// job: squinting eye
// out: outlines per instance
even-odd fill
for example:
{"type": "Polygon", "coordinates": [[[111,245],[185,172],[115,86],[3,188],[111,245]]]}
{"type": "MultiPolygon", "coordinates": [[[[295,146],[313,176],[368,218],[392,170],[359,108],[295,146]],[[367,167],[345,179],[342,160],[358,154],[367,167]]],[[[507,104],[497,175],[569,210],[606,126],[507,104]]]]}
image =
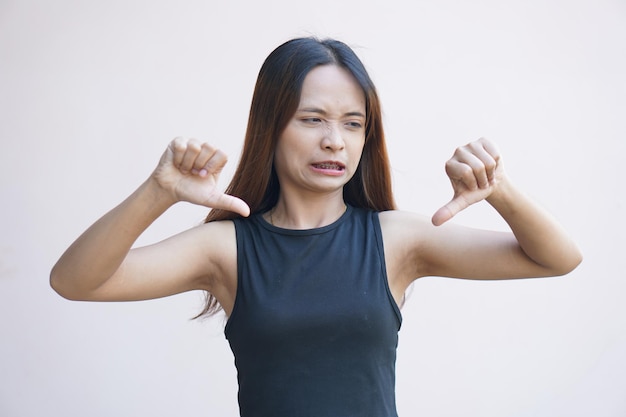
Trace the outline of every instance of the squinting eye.
{"type": "Polygon", "coordinates": [[[362,124],[358,122],[348,122],[347,125],[352,128],[362,128],[362,124]]]}

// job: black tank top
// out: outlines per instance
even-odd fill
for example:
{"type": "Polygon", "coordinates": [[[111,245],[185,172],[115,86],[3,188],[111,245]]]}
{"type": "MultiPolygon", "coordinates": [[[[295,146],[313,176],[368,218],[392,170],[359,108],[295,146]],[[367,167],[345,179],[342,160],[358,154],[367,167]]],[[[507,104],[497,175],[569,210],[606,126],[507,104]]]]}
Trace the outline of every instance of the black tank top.
{"type": "Polygon", "coordinates": [[[397,417],[395,401],[395,367],[398,333],[402,318],[388,286],[378,213],[349,207],[339,220],[327,226],[308,230],[291,230],[272,226],[259,215],[234,220],[237,244],[238,287],[234,307],[224,331],[233,352],[238,373],[240,413],[242,417],[397,417]]]}

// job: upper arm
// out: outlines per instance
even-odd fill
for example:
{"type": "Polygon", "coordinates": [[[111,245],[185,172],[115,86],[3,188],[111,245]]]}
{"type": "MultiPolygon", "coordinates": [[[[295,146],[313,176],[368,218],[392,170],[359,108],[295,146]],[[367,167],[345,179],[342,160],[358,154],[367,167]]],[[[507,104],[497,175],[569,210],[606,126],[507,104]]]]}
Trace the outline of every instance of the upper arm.
{"type": "Polygon", "coordinates": [[[207,223],[193,228],[151,245],[131,249],[121,265],[114,274],[87,297],[91,301],[129,301],[159,298],[191,290],[203,290],[219,292],[219,287],[223,285],[225,280],[236,274],[236,248],[234,227],[231,221],[207,223]]]}
{"type": "Polygon", "coordinates": [[[450,223],[435,227],[427,218],[409,213],[397,212],[381,213],[381,224],[386,247],[385,254],[388,259],[388,269],[401,281],[407,285],[416,278],[427,276],[435,276],[474,279],[500,279],[549,276],[551,271],[530,259],[521,249],[513,233],[475,229],[450,223]]]}

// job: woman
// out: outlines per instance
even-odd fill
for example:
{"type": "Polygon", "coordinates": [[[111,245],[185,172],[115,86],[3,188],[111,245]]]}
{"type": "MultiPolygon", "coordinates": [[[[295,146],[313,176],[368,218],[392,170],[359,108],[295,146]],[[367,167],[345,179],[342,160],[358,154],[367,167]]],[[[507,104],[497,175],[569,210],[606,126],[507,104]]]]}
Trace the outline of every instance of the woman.
{"type": "Polygon", "coordinates": [[[191,290],[204,290],[209,295],[204,313],[210,314],[222,308],[229,318],[225,331],[234,354],[238,373],[241,416],[396,416],[394,387],[397,335],[401,322],[399,307],[408,286],[420,276],[438,276],[477,279],[497,279],[565,275],[581,262],[581,253],[556,222],[525,196],[507,179],[497,147],[483,138],[457,149],[446,165],[455,196],[429,220],[421,216],[395,210],[378,98],[374,87],[361,62],[349,47],[339,41],[305,38],[288,41],[270,54],[261,68],[253,98],[242,158],[226,194],[217,189],[218,178],[227,156],[210,145],[193,139],[177,138],[170,143],[152,175],[126,200],[100,219],[72,244],[51,271],[51,286],[68,299],[108,301],[152,299],[191,290]],[[206,223],[151,246],[130,249],[140,234],[169,207],[182,200],[212,208],[206,223]],[[484,199],[510,224],[511,233],[477,230],[449,224],[438,228],[462,209],[484,199]]]}

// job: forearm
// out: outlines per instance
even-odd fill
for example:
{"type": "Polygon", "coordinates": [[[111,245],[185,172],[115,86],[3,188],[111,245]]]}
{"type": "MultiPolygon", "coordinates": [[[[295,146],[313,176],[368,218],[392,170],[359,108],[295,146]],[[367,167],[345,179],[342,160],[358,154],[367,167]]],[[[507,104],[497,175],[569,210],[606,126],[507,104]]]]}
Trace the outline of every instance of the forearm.
{"type": "Polygon", "coordinates": [[[149,179],[144,183],[130,196],[119,205],[103,216],[83,233],[66,251],[52,269],[50,279],[51,286],[61,295],[67,298],[78,299],[83,298],[104,283],[119,269],[135,241],[149,225],[174,203],[160,188],[153,180],[149,179]]]}
{"type": "Polygon", "coordinates": [[[521,249],[532,261],[548,270],[551,275],[563,275],[574,269],[582,261],[582,255],[576,245],[560,225],[551,215],[513,185],[506,177],[499,185],[496,191],[486,199],[499,213],[509,225],[518,242],[521,249]]]}

